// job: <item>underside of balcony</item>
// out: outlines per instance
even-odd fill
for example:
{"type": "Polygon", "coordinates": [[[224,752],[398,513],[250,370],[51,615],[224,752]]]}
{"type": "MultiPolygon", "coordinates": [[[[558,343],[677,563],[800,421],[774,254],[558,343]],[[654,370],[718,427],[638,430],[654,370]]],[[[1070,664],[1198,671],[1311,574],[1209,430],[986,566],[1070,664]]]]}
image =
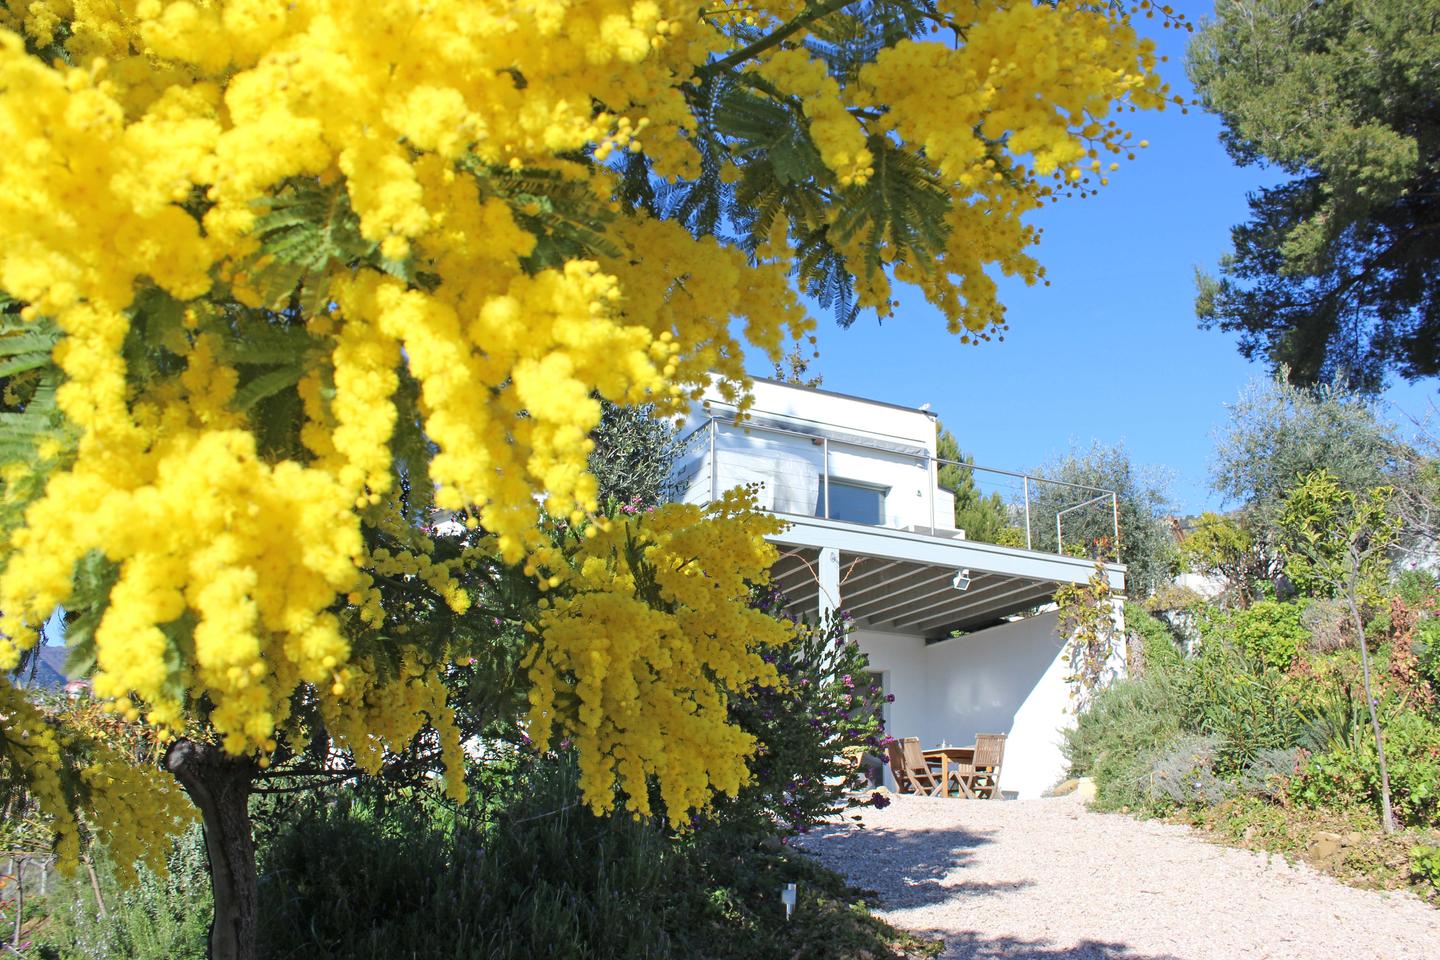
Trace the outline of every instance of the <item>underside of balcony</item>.
{"type": "MultiPolygon", "coordinates": [[[[864,627],[941,639],[954,633],[977,630],[1050,602],[1061,584],[1087,582],[1095,572],[1094,561],[955,539],[948,536],[861,526],[816,518],[795,518],[785,533],[775,538],[782,555],[773,572],[773,581],[786,596],[793,613],[814,616],[818,609],[839,608],[864,627]]],[[[1113,590],[1123,592],[1124,566],[1105,564],[1107,578],[1113,590]]]]}

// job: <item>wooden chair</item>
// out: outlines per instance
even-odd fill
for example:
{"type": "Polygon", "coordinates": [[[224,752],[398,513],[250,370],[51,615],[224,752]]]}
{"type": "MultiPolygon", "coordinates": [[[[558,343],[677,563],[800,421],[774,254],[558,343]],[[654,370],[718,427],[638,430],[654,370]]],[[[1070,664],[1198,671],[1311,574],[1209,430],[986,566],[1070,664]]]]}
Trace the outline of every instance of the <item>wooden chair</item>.
{"type": "Polygon", "coordinates": [[[896,780],[897,790],[901,793],[913,793],[931,796],[946,796],[946,785],[938,769],[925,758],[920,748],[918,738],[911,737],[887,742],[886,749],[892,773],[896,780]]]}
{"type": "Polygon", "coordinates": [[[961,771],[960,776],[963,792],[978,799],[1001,799],[999,780],[1006,738],[1006,734],[977,734],[973,762],[968,768],[961,771]]]}

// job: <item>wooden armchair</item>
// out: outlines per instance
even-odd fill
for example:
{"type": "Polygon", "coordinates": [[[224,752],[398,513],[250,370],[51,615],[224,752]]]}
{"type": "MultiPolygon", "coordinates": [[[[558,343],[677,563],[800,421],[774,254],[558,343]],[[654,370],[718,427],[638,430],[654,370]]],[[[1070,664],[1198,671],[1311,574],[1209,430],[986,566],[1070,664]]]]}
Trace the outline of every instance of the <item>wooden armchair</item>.
{"type": "Polygon", "coordinates": [[[965,792],[978,799],[1001,799],[999,780],[1006,738],[1006,734],[978,734],[976,738],[973,763],[960,774],[965,792]]]}
{"type": "Polygon", "coordinates": [[[945,796],[947,792],[943,776],[938,768],[924,756],[920,748],[918,738],[911,737],[887,742],[886,749],[892,772],[899,792],[921,794],[931,796],[945,796]]]}

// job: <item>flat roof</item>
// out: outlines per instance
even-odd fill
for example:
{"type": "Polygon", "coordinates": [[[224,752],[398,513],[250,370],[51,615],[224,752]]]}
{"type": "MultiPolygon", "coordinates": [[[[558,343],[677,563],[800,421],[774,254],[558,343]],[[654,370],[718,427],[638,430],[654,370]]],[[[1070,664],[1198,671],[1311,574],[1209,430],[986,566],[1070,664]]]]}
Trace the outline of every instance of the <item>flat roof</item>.
{"type": "Polygon", "coordinates": [[[915,413],[919,413],[934,418],[938,416],[934,411],[915,406],[901,404],[815,387],[809,387],[765,377],[754,376],[750,378],[755,381],[789,389],[813,393],[915,413]]]}

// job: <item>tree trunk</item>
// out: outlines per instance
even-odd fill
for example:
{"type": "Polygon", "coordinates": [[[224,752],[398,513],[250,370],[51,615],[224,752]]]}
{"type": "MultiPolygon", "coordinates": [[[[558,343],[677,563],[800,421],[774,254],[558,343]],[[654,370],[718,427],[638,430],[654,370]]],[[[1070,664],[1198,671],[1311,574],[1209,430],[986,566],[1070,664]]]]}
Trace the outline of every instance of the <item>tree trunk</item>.
{"type": "Polygon", "coordinates": [[[1382,729],[1378,717],[1376,700],[1372,690],[1370,664],[1363,620],[1359,610],[1356,594],[1356,582],[1358,578],[1358,566],[1352,553],[1350,560],[1350,574],[1346,587],[1346,598],[1354,621],[1361,653],[1364,690],[1377,749],[1379,771],[1381,782],[1381,802],[1382,826],[1386,834],[1394,834],[1396,827],[1391,802],[1390,789],[1382,729]]]}
{"type": "Polygon", "coordinates": [[[251,760],[229,756],[218,746],[180,739],[170,746],[165,755],[165,766],[173,773],[201,812],[215,909],[209,936],[210,960],[256,960],[258,896],[255,850],[247,804],[256,770],[251,760]]]}

